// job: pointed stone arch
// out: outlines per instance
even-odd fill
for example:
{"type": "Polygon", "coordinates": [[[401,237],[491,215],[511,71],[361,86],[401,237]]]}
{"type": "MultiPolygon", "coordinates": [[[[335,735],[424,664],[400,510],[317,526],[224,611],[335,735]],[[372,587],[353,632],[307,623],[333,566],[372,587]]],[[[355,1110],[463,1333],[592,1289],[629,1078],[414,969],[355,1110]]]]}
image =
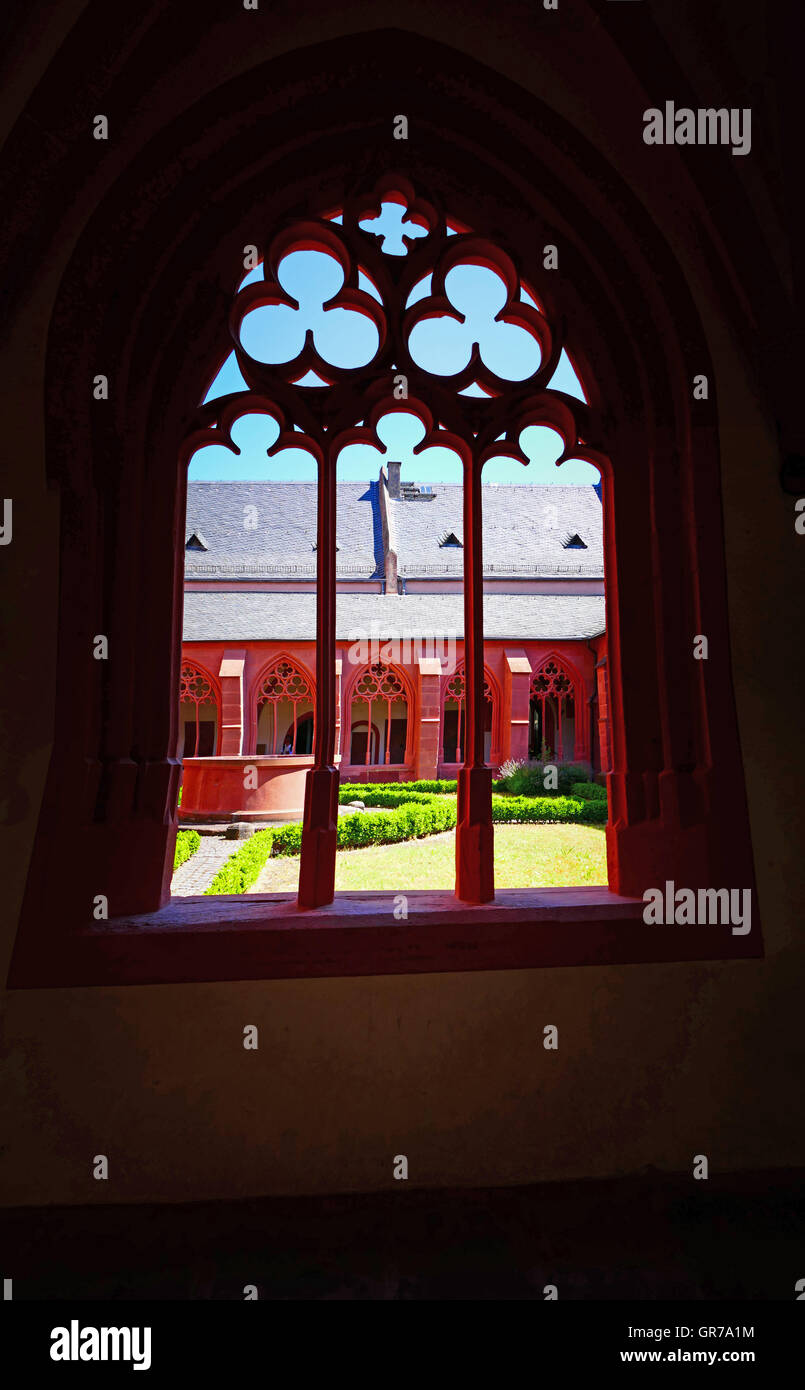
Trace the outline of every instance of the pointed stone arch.
{"type": "MultiPolygon", "coordinates": [[[[406,177],[440,188],[457,224],[484,228],[506,246],[548,316],[571,324],[574,363],[590,394],[584,438],[606,437],[603,489],[612,733],[608,842],[610,887],[634,895],[666,878],[694,886],[725,882],[738,861],[752,882],[751,848],[729,658],[716,396],[691,402],[691,365],[715,379],[707,338],[681,262],[652,214],[613,165],[547,104],[458,50],[393,30],[327,41],[240,75],[167,118],[137,153],[110,147],[76,228],[83,226],[61,279],[48,337],[46,468],[60,505],[60,577],[54,742],[23,913],[19,958],[30,967],[70,960],[70,933],[81,933],[99,876],[113,885],[112,914],[152,912],[169,899],[179,773],[176,749],[185,491],[183,445],[191,410],[224,347],[234,265],[258,228],[337,205],[359,169],[366,179],[388,167],[388,133],[385,113],[388,85],[431,113],[428,137],[404,149],[406,177]],[[100,415],[87,388],[99,363],[118,363],[114,388],[100,415]],[[562,243],[562,275],[544,272],[533,226],[562,243]],[[87,662],[93,633],[108,632],[114,662],[87,662]],[[705,630],[712,636],[708,663],[689,661],[690,634],[705,630]],[[187,219],[187,197],[212,215],[187,219]],[[320,116],[329,94],[335,96],[325,129],[320,116]],[[290,110],[295,131],[292,155],[287,144],[290,110]]],[[[17,245],[34,229],[33,257],[46,264],[48,227],[59,225],[63,183],[44,183],[33,214],[23,198],[14,211],[17,245]]],[[[744,311],[730,300],[730,320],[741,329],[744,311]]],[[[72,180],[76,199],[87,194],[84,174],[72,180]]],[[[17,164],[37,166],[36,145],[17,164]]],[[[682,168],[681,157],[668,150],[669,167],[682,168]]],[[[157,79],[142,68],[142,91],[157,79]]]]}
{"type": "Polygon", "coordinates": [[[345,749],[349,751],[349,763],[353,766],[375,767],[380,766],[407,766],[412,760],[416,712],[414,690],[405,669],[395,663],[378,660],[357,668],[346,688],[346,726],[345,749]],[[364,732],[365,725],[365,743],[362,760],[352,756],[357,753],[355,735],[364,732]],[[398,726],[403,717],[406,722],[402,734],[398,726]],[[379,724],[374,723],[375,710],[378,714],[379,724]],[[367,711],[365,717],[361,715],[362,706],[367,711]]]}
{"type": "Polygon", "coordinates": [[[254,681],[251,704],[255,748],[259,755],[273,756],[285,752],[306,754],[311,752],[315,735],[315,679],[300,660],[286,653],[281,652],[272,656],[264,665],[254,681]],[[312,715],[312,721],[306,721],[305,728],[310,722],[310,737],[305,736],[303,748],[300,744],[300,716],[312,715]],[[261,738],[261,725],[266,726],[263,730],[266,738],[261,738]],[[285,746],[290,735],[290,750],[285,746]],[[268,719],[262,711],[268,711],[268,719]]]}
{"type": "Polygon", "coordinates": [[[586,716],[585,682],[571,658],[554,650],[541,658],[531,677],[530,692],[532,707],[536,703],[540,716],[540,734],[535,755],[540,759],[547,746],[551,760],[558,763],[589,760],[588,724],[586,716]],[[573,725],[572,736],[566,727],[569,711],[569,701],[573,706],[573,725]],[[546,729],[546,716],[551,727],[546,729]]]}
{"type": "Polygon", "coordinates": [[[219,750],[221,734],[221,695],[219,682],[196,658],[184,657],[181,668],[179,700],[180,712],[184,705],[193,717],[182,719],[180,754],[183,758],[214,755],[219,750]],[[202,720],[201,713],[210,709],[214,711],[214,720],[202,720]],[[206,728],[202,737],[202,728],[209,723],[213,725],[211,738],[206,728]]]}
{"type": "MultiPolygon", "coordinates": [[[[466,662],[460,661],[453,673],[443,677],[440,704],[440,756],[443,763],[450,764],[463,761],[465,731],[462,727],[465,719],[466,685],[466,662]],[[448,705],[454,705],[456,710],[455,729],[451,726],[448,733],[448,705]]],[[[484,749],[486,762],[494,762],[494,752],[499,751],[501,739],[500,722],[502,715],[502,704],[498,682],[485,664],[483,669],[484,713],[484,729],[489,735],[489,747],[484,749]]]]}

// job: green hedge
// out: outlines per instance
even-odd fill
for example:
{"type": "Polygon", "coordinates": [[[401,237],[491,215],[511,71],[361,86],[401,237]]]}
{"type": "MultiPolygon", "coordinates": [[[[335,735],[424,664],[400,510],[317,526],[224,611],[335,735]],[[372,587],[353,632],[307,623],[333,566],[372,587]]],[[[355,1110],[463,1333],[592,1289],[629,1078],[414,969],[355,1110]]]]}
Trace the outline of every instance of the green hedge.
{"type": "Polygon", "coordinates": [[[457,791],[457,779],[450,779],[432,780],[422,779],[406,784],[398,784],[408,786],[412,789],[433,794],[455,794],[457,791]]]}
{"type": "Polygon", "coordinates": [[[174,872],[198,850],[202,839],[196,830],[185,830],[177,832],[174,860],[174,872]]]}
{"type": "MultiPolygon", "coordinates": [[[[455,828],[457,816],[456,799],[435,795],[429,799],[421,795],[392,809],[340,816],[338,821],[337,844],[340,849],[351,849],[418,838],[455,828]]],[[[603,800],[548,796],[540,798],[492,795],[492,816],[495,823],[528,823],[573,822],[599,824],[607,821],[607,804],[603,800]]],[[[297,823],[274,830],[274,855],[293,856],[301,852],[302,827],[297,823]]]]}
{"type": "MultiPolygon", "coordinates": [[[[357,812],[339,817],[337,831],[337,844],[339,849],[352,849],[419,838],[455,827],[457,815],[455,799],[436,795],[429,797],[418,793],[416,800],[410,799],[403,804],[389,802],[393,809],[367,813],[357,812]]],[[[301,850],[302,828],[298,823],[279,828],[274,833],[274,854],[286,856],[298,855],[301,850]]],[[[381,793],[389,788],[370,788],[381,793]]],[[[369,804],[384,805],[384,801],[375,801],[369,804]]]]}
{"type": "Polygon", "coordinates": [[[596,783],[584,782],[582,783],[574,783],[571,788],[571,795],[575,798],[590,801],[607,801],[607,788],[596,783]]]}
{"type": "MultiPolygon", "coordinates": [[[[420,838],[455,828],[457,817],[457,799],[441,793],[410,792],[407,784],[353,786],[341,788],[345,800],[362,799],[366,804],[390,808],[367,813],[357,812],[338,817],[337,848],[347,850],[420,838]]],[[[270,856],[294,857],[301,853],[302,827],[298,822],[257,832],[240,846],[223,865],[205,891],[211,895],[244,893],[255,881],[270,856]]],[[[492,814],[494,823],[533,823],[568,822],[603,824],[607,819],[607,800],[590,796],[569,797],[557,795],[538,797],[492,794],[492,814]]]]}
{"type": "Polygon", "coordinates": [[[241,894],[254,883],[272,851],[275,832],[273,828],[257,832],[242,844],[222,865],[205,891],[207,895],[241,894]]]}
{"type": "MultiPolygon", "coordinates": [[[[404,804],[431,804],[436,794],[409,789],[409,785],[389,784],[360,786],[349,785],[339,790],[339,802],[343,807],[354,801],[362,801],[365,806],[380,807],[390,809],[396,808],[404,804]]],[[[454,787],[452,795],[456,796],[454,787]]]]}
{"type": "Polygon", "coordinates": [[[457,791],[457,780],[420,780],[402,783],[343,784],[339,789],[339,800],[342,805],[355,800],[361,800],[368,805],[397,805],[409,800],[425,800],[434,795],[455,795],[457,791]],[[386,801],[373,799],[386,796],[386,801]]]}
{"type": "Polygon", "coordinates": [[[529,797],[492,795],[492,817],[494,823],[539,823],[550,822],[607,823],[607,803],[596,800],[588,801],[561,796],[529,797]]]}

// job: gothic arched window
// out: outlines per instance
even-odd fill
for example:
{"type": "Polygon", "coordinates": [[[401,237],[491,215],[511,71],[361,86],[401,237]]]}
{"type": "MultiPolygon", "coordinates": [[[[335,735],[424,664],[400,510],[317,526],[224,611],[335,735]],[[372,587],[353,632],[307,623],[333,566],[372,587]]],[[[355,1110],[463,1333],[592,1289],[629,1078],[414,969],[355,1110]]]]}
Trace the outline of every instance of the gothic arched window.
{"type": "Polygon", "coordinates": [[[582,717],[581,696],[578,679],[559,657],[548,657],[541,664],[531,679],[531,743],[530,752],[533,757],[547,761],[561,762],[575,756],[576,728],[578,720],[582,717]]]}
{"type": "Polygon", "coordinates": [[[378,662],[366,668],[353,685],[351,700],[350,763],[354,765],[383,765],[404,763],[407,749],[409,716],[408,700],[403,677],[391,666],[378,662]]]}
{"type": "MultiPolygon", "coordinates": [[[[547,426],[560,437],[565,457],[596,464],[604,457],[590,442],[595,433],[586,403],[569,393],[561,319],[549,315],[522,280],[513,258],[499,245],[452,220],[401,176],[388,175],[363,195],[348,198],[339,210],[284,226],[250,261],[229,315],[232,348],[211,385],[185,449],[187,458],[210,446],[238,456],[246,416],[271,417],[263,455],[294,449],[315,462],[318,477],[317,538],[316,722],[303,832],[299,900],[304,907],[321,906],[333,897],[337,794],[335,681],[336,471],[344,453],[356,445],[389,462],[390,417],[406,416],[407,451],[426,475],[432,449],[452,454],[463,476],[463,527],[465,689],[454,705],[461,720],[458,807],[456,892],[465,901],[486,901],[494,895],[488,700],[484,693],[481,481],[484,463],[504,459],[529,464],[520,438],[534,426],[547,426]],[[552,383],[561,367],[565,372],[563,390],[552,383]]],[[[365,765],[403,760],[410,722],[403,690],[392,692],[355,686],[350,755],[365,765]]]]}
{"type": "Polygon", "coordinates": [[[212,679],[199,667],[191,662],[184,662],[181,669],[179,705],[180,711],[180,749],[183,758],[213,756],[216,751],[218,726],[218,696],[212,679]]]}
{"type": "MultiPolygon", "coordinates": [[[[466,723],[465,705],[466,697],[466,675],[463,663],[445,683],[442,705],[442,760],[446,763],[461,763],[463,758],[466,723]]],[[[484,671],[483,727],[484,731],[484,761],[489,764],[491,758],[496,704],[494,690],[489,673],[484,671]]]]}
{"type": "Polygon", "coordinates": [[[311,680],[289,659],[277,658],[260,678],[256,695],[257,753],[271,756],[299,754],[308,754],[312,751],[314,727],[314,694],[311,680]]]}

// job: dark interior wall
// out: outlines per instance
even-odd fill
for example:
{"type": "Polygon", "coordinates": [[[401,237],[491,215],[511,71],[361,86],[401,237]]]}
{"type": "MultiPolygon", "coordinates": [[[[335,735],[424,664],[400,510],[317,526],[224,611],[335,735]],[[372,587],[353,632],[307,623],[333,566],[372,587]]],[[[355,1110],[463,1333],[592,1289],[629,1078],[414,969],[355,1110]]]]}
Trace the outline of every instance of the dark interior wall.
{"type": "MultiPolygon", "coordinates": [[[[559,12],[544,12],[532,0],[492,18],[483,4],[408,5],[274,6],[253,12],[216,4],[152,4],[122,15],[102,5],[53,5],[44,17],[26,9],[5,55],[8,142],[3,153],[5,279],[9,293],[0,364],[5,399],[4,495],[14,498],[14,541],[0,552],[9,603],[3,613],[7,678],[0,689],[6,867],[3,953],[9,959],[52,738],[59,498],[46,484],[42,411],[48,331],[64,268],[97,206],[151,142],[227,81],[282,54],[304,74],[299,49],[389,26],[450,47],[537,96],[630,182],[682,268],[705,327],[718,393],[733,666],[767,955],[765,961],[192,986],[10,992],[5,998],[6,1094],[17,1120],[3,1159],[5,1201],[169,1200],[275,1192],[358,1190],[392,1186],[391,1156],[408,1153],[413,1183],[425,1186],[511,1183],[690,1167],[693,1153],[709,1153],[714,1169],[781,1167],[804,1161],[794,1110],[803,1049],[797,1006],[803,985],[801,812],[794,787],[802,684],[799,602],[803,539],[793,531],[793,502],[777,486],[781,439],[797,439],[789,380],[796,273],[785,231],[791,132],[778,87],[780,34],[754,4],[633,7],[560,3],[559,12]],[[659,172],[662,153],[642,145],[642,111],[671,97],[695,105],[751,105],[756,109],[752,155],[691,151],[687,174],[659,172]],[[91,119],[99,111],[111,117],[108,149],[91,141],[91,119]],[[112,1158],[110,1183],[92,1182],[91,1159],[101,1151],[112,1158]],[[260,1024],[260,1051],[245,1054],[240,1041],[245,1023],[260,1024]],[[541,1048],[547,1022],[561,1029],[558,1053],[541,1048]]],[[[349,46],[334,46],[333,62],[349,63],[349,46]]],[[[435,92],[445,85],[436,61],[430,78],[435,92]]],[[[202,147],[187,149],[187,178],[202,147]]],[[[299,102],[312,99],[300,74],[299,102]]]]}

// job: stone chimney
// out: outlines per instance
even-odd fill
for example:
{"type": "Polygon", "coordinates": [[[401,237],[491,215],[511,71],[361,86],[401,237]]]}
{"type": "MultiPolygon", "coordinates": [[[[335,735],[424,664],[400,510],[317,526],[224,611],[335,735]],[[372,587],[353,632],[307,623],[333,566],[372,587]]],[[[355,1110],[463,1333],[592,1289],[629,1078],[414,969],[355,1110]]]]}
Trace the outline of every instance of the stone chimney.
{"type": "Polygon", "coordinates": [[[400,484],[401,462],[390,462],[387,464],[388,484],[388,489],[389,497],[394,500],[400,500],[401,495],[400,484]]]}

